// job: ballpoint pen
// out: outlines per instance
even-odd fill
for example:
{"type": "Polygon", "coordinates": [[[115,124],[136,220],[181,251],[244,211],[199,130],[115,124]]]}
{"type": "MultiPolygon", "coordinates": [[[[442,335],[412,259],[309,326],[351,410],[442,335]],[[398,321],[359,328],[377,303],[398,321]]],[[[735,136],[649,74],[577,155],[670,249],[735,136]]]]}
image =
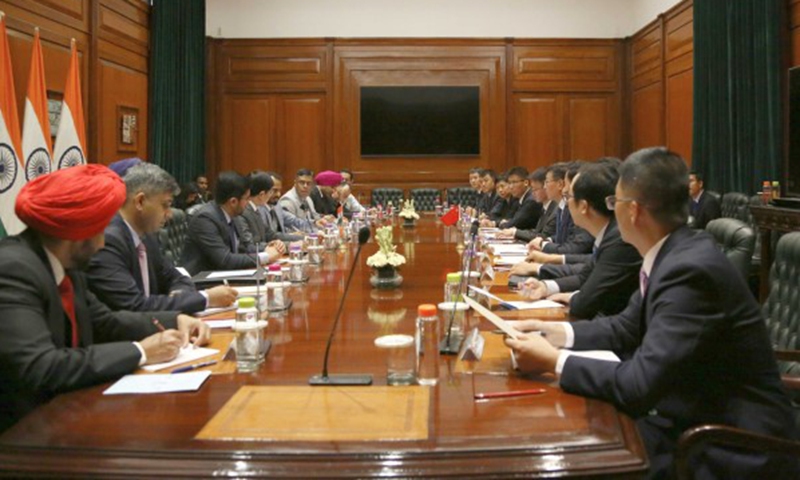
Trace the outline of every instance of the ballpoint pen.
{"type": "Polygon", "coordinates": [[[478,393],[474,394],[474,400],[485,400],[499,398],[503,398],[520,396],[531,395],[536,395],[546,393],[546,389],[542,388],[538,388],[534,389],[511,391],[495,392],[483,393],[478,393]]]}
{"type": "Polygon", "coordinates": [[[210,361],[204,362],[196,364],[189,365],[182,367],[177,368],[171,371],[172,374],[186,372],[205,367],[214,365],[218,363],[217,360],[212,360],[210,361]]]}
{"type": "Polygon", "coordinates": [[[166,330],[166,328],[162,325],[158,319],[154,318],[152,318],[152,322],[155,327],[161,332],[167,331],[166,330]]]}

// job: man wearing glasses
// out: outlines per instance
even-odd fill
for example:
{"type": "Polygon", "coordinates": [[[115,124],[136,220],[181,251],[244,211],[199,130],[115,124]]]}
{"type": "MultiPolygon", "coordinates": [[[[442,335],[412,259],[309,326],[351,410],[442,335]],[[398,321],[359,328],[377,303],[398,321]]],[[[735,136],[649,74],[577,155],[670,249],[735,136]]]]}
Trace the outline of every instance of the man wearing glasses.
{"type": "Polygon", "coordinates": [[[505,229],[511,228],[524,229],[530,229],[535,227],[542,213],[542,205],[535,200],[531,191],[528,178],[528,171],[523,167],[514,167],[508,171],[508,183],[509,189],[513,198],[510,202],[512,210],[509,214],[510,218],[501,221],[499,227],[505,229]]]}
{"type": "MultiPolygon", "coordinates": [[[[797,438],[790,403],[783,389],[761,310],[743,279],[707,234],[687,228],[689,175],[683,159],[664,148],[650,148],[632,154],[621,167],[615,195],[607,197],[607,206],[613,209],[623,240],[633,245],[643,257],[639,287],[622,313],[589,321],[561,322],[522,321],[515,326],[520,330],[544,333],[506,340],[524,373],[555,373],[563,391],[608,401],[635,418],[650,459],[652,478],[669,477],[678,436],[688,429],[703,424],[721,424],[785,438],[797,438]],[[625,361],[618,362],[581,357],[561,347],[576,350],[611,350],[625,361]]],[[[782,463],[778,459],[711,446],[690,458],[691,468],[702,478],[797,478],[797,463],[782,463]]]]}

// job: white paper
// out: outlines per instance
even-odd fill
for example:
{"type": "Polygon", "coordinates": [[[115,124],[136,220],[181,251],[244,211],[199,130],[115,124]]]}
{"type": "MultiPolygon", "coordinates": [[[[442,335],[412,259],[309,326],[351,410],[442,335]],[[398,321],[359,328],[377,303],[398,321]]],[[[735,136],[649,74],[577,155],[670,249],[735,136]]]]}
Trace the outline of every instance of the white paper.
{"type": "Polygon", "coordinates": [[[187,270],[185,268],[181,267],[176,267],[176,270],[182,275],[191,278],[191,276],[187,270]]]}
{"type": "Polygon", "coordinates": [[[507,301],[503,303],[516,307],[519,310],[539,309],[548,308],[560,308],[565,306],[560,303],[550,300],[544,299],[542,300],[534,301],[530,302],[526,301],[507,301]]]}
{"type": "Polygon", "coordinates": [[[605,350],[574,351],[566,349],[563,349],[572,355],[606,361],[617,362],[621,361],[617,355],[613,351],[605,350]]]}
{"type": "Polygon", "coordinates": [[[521,244],[499,244],[491,246],[496,255],[528,255],[528,250],[527,245],[521,244]]]}
{"type": "Polygon", "coordinates": [[[495,258],[495,266],[511,266],[515,265],[524,261],[524,256],[500,256],[495,258]]]}
{"type": "Polygon", "coordinates": [[[152,372],[168,368],[177,365],[189,362],[217,354],[220,350],[200,347],[194,348],[191,344],[182,348],[177,357],[171,361],[162,363],[143,366],[142,369],[152,372]]]}
{"type": "Polygon", "coordinates": [[[209,274],[206,278],[210,279],[225,278],[235,277],[250,276],[254,275],[256,271],[255,269],[246,269],[244,270],[239,270],[217,271],[213,272],[209,274]]]}
{"type": "Polygon", "coordinates": [[[123,377],[103,392],[104,395],[127,394],[141,394],[197,391],[211,374],[210,370],[177,374],[130,375],[123,377]]]}
{"type": "Polygon", "coordinates": [[[463,296],[463,301],[483,316],[511,338],[517,339],[521,332],[513,328],[509,323],[481,305],[479,303],[467,296],[463,296]]]}
{"type": "Polygon", "coordinates": [[[232,306],[226,307],[209,308],[205,310],[195,313],[194,316],[200,318],[212,315],[223,312],[236,310],[237,306],[236,301],[232,306]]]}
{"type": "Polygon", "coordinates": [[[219,319],[217,320],[207,320],[203,321],[210,327],[208,328],[214,329],[231,328],[235,322],[235,319],[219,319]]]}

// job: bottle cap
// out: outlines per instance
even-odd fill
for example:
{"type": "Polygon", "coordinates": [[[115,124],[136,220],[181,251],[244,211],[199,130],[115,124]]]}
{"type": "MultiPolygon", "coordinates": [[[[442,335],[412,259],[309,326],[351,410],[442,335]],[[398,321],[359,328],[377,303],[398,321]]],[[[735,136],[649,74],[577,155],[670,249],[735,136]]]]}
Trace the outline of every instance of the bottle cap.
{"type": "Polygon", "coordinates": [[[429,317],[437,315],[437,309],[436,305],[430,304],[423,304],[418,306],[418,316],[423,317],[429,317]]]}
{"type": "Polygon", "coordinates": [[[271,272],[277,271],[279,272],[281,271],[281,267],[280,265],[276,263],[277,264],[272,264],[268,266],[268,270],[271,272]]]}
{"type": "Polygon", "coordinates": [[[246,309],[249,308],[254,308],[255,306],[255,299],[252,297],[243,297],[238,299],[238,308],[246,309]]]}
{"type": "Polygon", "coordinates": [[[447,274],[446,281],[449,283],[457,283],[461,281],[462,276],[461,272],[453,272],[447,274]]]}

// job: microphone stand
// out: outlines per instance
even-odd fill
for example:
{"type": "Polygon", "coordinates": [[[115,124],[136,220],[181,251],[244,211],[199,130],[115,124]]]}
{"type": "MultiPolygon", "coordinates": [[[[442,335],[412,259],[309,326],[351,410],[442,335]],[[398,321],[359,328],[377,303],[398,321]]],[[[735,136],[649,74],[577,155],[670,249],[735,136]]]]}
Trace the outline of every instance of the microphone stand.
{"type": "Polygon", "coordinates": [[[454,345],[452,341],[452,329],[457,310],[457,306],[467,283],[469,279],[472,258],[473,258],[475,242],[477,235],[479,223],[476,220],[472,225],[470,232],[471,236],[464,263],[460,266],[462,275],[448,323],[447,330],[447,334],[444,340],[440,342],[439,348],[440,354],[456,355],[460,350],[460,340],[454,345]]]}
{"type": "Polygon", "coordinates": [[[370,232],[369,228],[363,227],[359,232],[358,240],[359,244],[349,274],[334,322],[327,343],[324,358],[323,369],[321,375],[315,375],[309,378],[309,386],[349,385],[366,386],[372,384],[372,375],[366,374],[354,374],[332,375],[328,375],[328,361],[333,338],[341,316],[344,304],[361,250],[363,246],[369,238],[370,232]]]}

